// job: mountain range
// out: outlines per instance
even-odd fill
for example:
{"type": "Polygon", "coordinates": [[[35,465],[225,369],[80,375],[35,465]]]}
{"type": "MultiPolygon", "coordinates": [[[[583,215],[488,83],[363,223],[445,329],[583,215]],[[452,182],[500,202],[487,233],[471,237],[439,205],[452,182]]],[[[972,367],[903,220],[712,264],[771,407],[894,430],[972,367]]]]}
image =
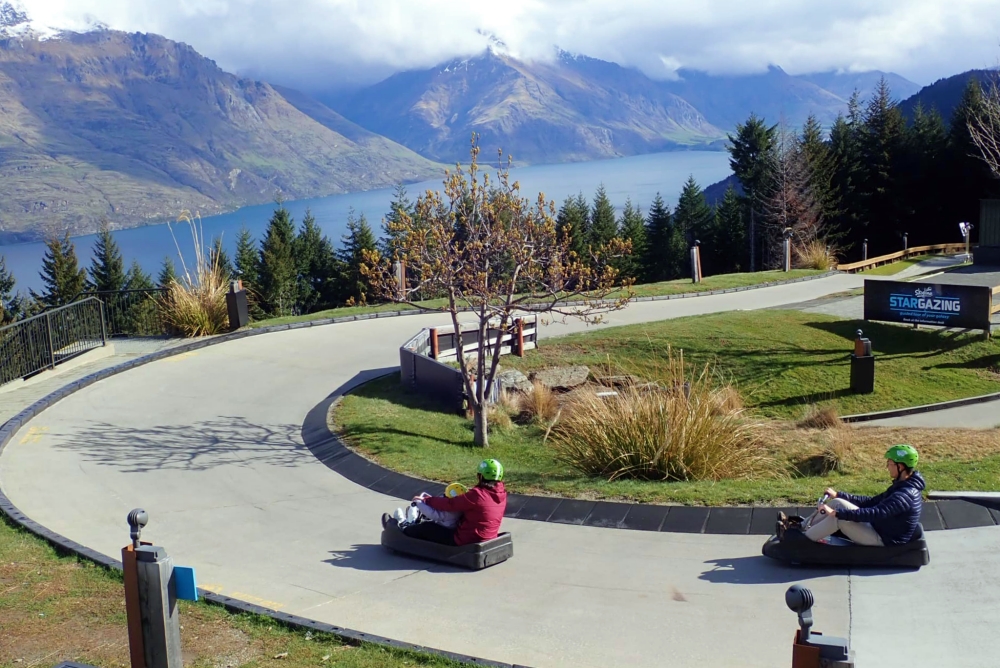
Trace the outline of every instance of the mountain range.
{"type": "Polygon", "coordinates": [[[921,87],[897,75],[875,71],[858,74],[828,73],[793,77],[777,66],[757,75],[714,76],[691,70],[678,70],[675,80],[657,81],[634,69],[592,58],[560,52],[554,61],[522,62],[493,46],[478,57],[453,61],[434,68],[398,73],[375,85],[323,100],[346,117],[433,160],[453,162],[467,156],[470,135],[478,132],[481,146],[491,153],[500,147],[518,163],[558,162],[616,157],[654,151],[699,148],[721,148],[728,132],[754,112],[772,122],[782,121],[796,128],[812,113],[827,127],[845,108],[855,88],[864,98],[884,75],[897,97],[913,95],[921,87]]]}
{"type": "Polygon", "coordinates": [[[0,243],[35,238],[52,231],[91,232],[103,217],[122,227],[173,219],[183,209],[212,213],[272,200],[276,194],[292,199],[369,189],[441,176],[444,164],[467,159],[470,137],[478,132],[484,159],[493,160],[499,147],[519,164],[592,160],[669,150],[723,149],[727,134],[752,113],[796,127],[813,113],[827,126],[842,111],[855,88],[864,97],[884,75],[898,98],[915,94],[921,87],[895,74],[878,72],[790,75],[777,66],[754,75],[716,76],[680,69],[671,80],[654,80],[637,70],[585,56],[559,52],[551,60],[526,62],[513,57],[498,43],[476,57],[453,60],[433,68],[398,73],[374,85],[334,96],[315,95],[229,74],[189,46],[157,35],[117,32],[98,26],[86,33],[38,33],[22,10],[0,0],[0,243]]]}
{"type": "Polygon", "coordinates": [[[159,36],[102,30],[45,40],[28,35],[0,36],[0,233],[7,241],[38,236],[48,227],[80,234],[94,230],[103,216],[119,227],[175,218],[183,208],[208,214],[274,199],[277,192],[286,198],[301,198],[390,186],[395,183],[426,179],[441,173],[441,166],[322,107],[313,110],[292,91],[281,93],[268,84],[240,78],[225,72],[188,46],[159,36]]]}

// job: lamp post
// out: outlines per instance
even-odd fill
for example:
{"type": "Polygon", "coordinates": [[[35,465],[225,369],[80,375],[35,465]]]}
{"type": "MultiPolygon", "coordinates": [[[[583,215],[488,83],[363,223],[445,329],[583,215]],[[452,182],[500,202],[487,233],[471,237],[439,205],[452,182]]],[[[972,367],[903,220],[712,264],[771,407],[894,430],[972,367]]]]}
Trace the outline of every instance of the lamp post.
{"type": "Polygon", "coordinates": [[[970,247],[971,231],[974,227],[972,223],[963,221],[959,223],[959,227],[964,239],[966,248],[966,261],[971,261],[971,256],[970,247]]]}

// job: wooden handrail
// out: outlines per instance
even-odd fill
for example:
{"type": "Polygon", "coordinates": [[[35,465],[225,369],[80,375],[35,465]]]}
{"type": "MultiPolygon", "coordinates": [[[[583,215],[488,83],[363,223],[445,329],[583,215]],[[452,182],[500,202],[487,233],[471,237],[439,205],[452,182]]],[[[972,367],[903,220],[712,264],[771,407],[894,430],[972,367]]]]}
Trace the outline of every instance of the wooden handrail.
{"type": "Polygon", "coordinates": [[[919,246],[858,262],[843,264],[838,264],[837,269],[846,272],[854,272],[898,260],[935,252],[948,253],[956,253],[963,252],[966,247],[964,243],[948,243],[942,244],[919,246]]]}

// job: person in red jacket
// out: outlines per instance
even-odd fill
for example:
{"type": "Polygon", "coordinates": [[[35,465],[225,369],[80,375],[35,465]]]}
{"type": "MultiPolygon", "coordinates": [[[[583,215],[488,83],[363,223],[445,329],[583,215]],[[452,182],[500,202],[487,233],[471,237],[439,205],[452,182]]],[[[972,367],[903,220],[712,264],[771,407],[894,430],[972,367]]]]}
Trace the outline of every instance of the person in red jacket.
{"type": "MultiPolygon", "coordinates": [[[[467,492],[454,498],[442,497],[414,497],[414,501],[422,501],[435,510],[463,513],[456,528],[452,529],[430,521],[424,521],[404,527],[401,531],[408,536],[441,544],[459,546],[491,540],[497,538],[506,507],[506,492],[503,481],[504,470],[502,464],[493,458],[480,463],[477,473],[478,484],[467,492]]],[[[394,519],[387,515],[383,515],[383,526],[394,519]]]]}

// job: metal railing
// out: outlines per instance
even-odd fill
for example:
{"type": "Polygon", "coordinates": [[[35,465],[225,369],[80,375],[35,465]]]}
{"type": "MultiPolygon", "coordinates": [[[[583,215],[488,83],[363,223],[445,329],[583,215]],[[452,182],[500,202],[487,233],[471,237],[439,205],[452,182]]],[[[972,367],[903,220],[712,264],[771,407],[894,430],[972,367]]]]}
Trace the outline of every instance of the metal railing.
{"type": "Polygon", "coordinates": [[[123,336],[128,337],[145,337],[162,336],[168,334],[168,329],[162,319],[159,305],[162,295],[166,293],[166,289],[147,289],[112,291],[96,291],[82,293],[78,299],[97,298],[104,304],[107,335],[113,337],[123,336]]]}
{"type": "Polygon", "coordinates": [[[22,378],[27,378],[106,344],[107,336],[102,302],[98,299],[91,297],[0,328],[0,385],[22,378]]]}

